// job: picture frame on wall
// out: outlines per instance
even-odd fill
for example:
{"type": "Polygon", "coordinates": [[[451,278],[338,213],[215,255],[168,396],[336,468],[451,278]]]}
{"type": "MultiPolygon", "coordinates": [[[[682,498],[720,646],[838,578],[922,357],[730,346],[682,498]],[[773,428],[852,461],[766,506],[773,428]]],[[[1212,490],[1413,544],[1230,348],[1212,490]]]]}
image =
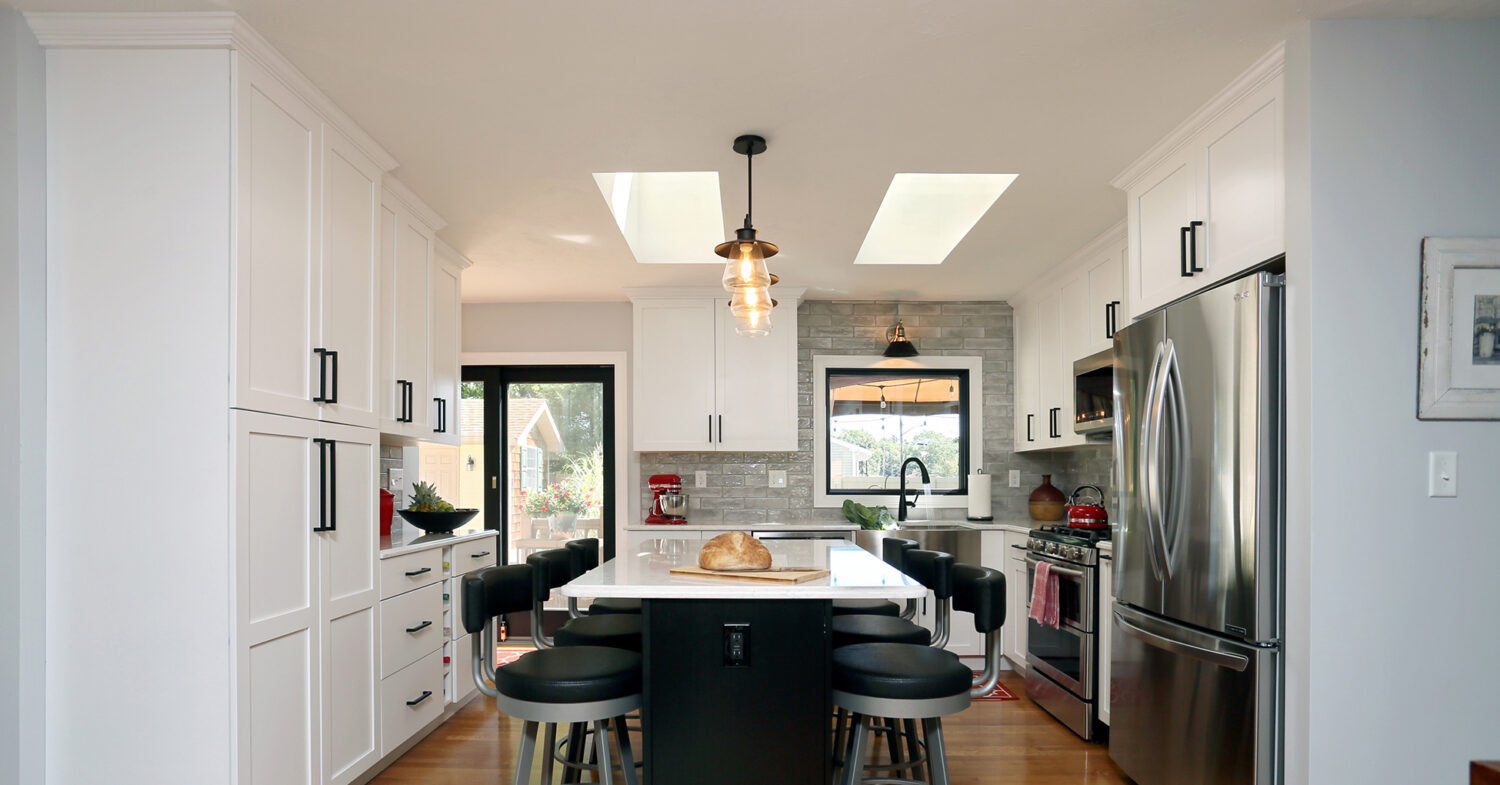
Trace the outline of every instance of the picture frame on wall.
{"type": "Polygon", "coordinates": [[[1422,420],[1500,420],[1500,238],[1425,238],[1422,242],[1422,278],[1419,365],[1418,418],[1422,420]]]}

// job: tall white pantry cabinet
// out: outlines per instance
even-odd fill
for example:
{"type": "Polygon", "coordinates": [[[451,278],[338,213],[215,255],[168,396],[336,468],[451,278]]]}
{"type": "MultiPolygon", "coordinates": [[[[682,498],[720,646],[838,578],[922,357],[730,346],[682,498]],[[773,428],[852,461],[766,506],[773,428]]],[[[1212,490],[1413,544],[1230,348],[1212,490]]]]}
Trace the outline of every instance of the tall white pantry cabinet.
{"type": "Polygon", "coordinates": [[[396,162],[234,14],[31,14],[27,18],[47,52],[48,234],[48,559],[68,558],[48,571],[48,772],[53,783],[233,783],[237,785],[342,785],[359,780],[381,758],[379,582],[375,500],[382,423],[394,421],[388,322],[402,317],[418,324],[422,386],[409,434],[449,441],[438,414],[456,405],[458,261],[434,258],[421,272],[417,305],[394,309],[382,259],[382,226],[396,162]]]}

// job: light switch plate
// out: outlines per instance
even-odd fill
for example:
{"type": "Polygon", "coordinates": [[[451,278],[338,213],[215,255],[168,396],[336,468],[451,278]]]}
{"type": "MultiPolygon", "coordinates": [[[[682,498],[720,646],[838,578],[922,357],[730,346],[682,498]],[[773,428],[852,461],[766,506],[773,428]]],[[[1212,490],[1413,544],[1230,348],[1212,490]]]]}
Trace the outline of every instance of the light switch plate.
{"type": "Polygon", "coordinates": [[[695,487],[699,488],[703,488],[707,486],[707,474],[706,470],[699,470],[694,473],[695,487]]]}
{"type": "Polygon", "coordinates": [[[1457,497],[1457,465],[1458,453],[1450,451],[1434,451],[1429,453],[1429,497],[1457,497]]]}
{"type": "Polygon", "coordinates": [[[787,487],[787,472],[784,470],[772,470],[768,472],[768,487],[773,488],[783,488],[787,487]]]}
{"type": "Polygon", "coordinates": [[[1008,487],[1013,488],[1020,488],[1020,470],[1011,469],[1008,474],[1008,487]]]}
{"type": "Polygon", "coordinates": [[[398,468],[392,468],[388,470],[388,490],[394,493],[399,493],[404,485],[404,469],[398,468]]]}

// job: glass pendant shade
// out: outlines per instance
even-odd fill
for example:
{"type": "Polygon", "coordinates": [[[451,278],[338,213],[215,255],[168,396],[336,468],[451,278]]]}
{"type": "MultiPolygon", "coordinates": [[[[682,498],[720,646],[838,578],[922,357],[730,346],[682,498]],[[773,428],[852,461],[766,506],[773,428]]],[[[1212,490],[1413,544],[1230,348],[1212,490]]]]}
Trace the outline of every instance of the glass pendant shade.
{"type": "Polygon", "coordinates": [[[771,312],[775,302],[770,298],[768,285],[758,287],[735,287],[730,303],[731,312],[737,320],[736,333],[749,337],[760,337],[768,334],[771,326],[771,312]]]}
{"type": "Polygon", "coordinates": [[[770,285],[770,276],[765,260],[766,256],[764,244],[758,241],[733,241],[724,245],[730,246],[727,254],[720,254],[727,257],[722,283],[726,291],[733,293],[736,288],[751,287],[765,287],[770,285]]]}

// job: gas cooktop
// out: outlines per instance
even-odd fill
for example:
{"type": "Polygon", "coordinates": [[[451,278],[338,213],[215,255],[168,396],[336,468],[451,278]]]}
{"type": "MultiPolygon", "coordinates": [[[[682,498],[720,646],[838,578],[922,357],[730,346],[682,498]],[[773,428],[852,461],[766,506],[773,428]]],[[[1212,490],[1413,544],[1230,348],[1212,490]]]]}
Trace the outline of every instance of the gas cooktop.
{"type": "Polygon", "coordinates": [[[1112,536],[1112,526],[1099,529],[1091,529],[1071,528],[1065,525],[1046,525],[1033,530],[1030,536],[1035,538],[1077,545],[1097,546],[1098,543],[1110,540],[1112,536]]]}
{"type": "Polygon", "coordinates": [[[1097,561],[1097,544],[1109,540],[1112,535],[1110,528],[1098,529],[1076,529],[1061,525],[1049,525],[1032,530],[1026,546],[1028,550],[1035,553],[1088,566],[1094,565],[1097,561]]]}

